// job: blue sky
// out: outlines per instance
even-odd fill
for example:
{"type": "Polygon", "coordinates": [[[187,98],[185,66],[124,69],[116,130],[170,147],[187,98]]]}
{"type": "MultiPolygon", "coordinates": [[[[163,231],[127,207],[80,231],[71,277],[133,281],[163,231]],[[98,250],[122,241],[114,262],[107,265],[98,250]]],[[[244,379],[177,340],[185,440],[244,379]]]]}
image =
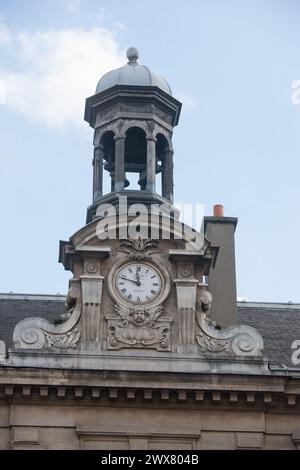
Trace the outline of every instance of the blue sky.
{"type": "Polygon", "coordinates": [[[300,78],[300,3],[296,0],[201,1],[197,0],[179,1],[109,0],[0,0],[0,82],[3,102],[0,106],[0,171],[1,245],[0,292],[66,293],[69,275],[58,262],[58,239],[67,239],[85,223],[86,208],[91,202],[92,174],[92,130],[83,120],[84,98],[93,94],[98,80],[106,71],[125,63],[124,53],[129,46],[136,46],[140,51],[140,61],[167,79],[176,97],[183,101],[183,110],[180,122],[174,133],[175,161],[175,197],[178,202],[205,204],[206,215],[210,215],[213,204],[222,203],[228,216],[238,216],[239,222],[236,233],[236,248],[238,295],[254,301],[286,301],[300,302],[299,275],[300,256],[297,244],[300,237],[299,205],[300,199],[300,140],[299,136],[300,106],[291,102],[292,83],[300,78]]]}

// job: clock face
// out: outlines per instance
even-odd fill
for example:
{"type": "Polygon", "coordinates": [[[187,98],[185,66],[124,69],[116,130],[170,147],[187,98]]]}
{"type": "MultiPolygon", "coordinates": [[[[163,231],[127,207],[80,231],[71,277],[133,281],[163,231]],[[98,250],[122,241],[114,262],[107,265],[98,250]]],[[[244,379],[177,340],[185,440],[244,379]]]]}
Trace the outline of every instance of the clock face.
{"type": "Polygon", "coordinates": [[[160,294],[162,287],[162,281],[161,276],[157,270],[152,265],[144,263],[128,263],[119,270],[115,279],[115,286],[120,297],[127,302],[135,304],[141,304],[148,303],[156,299],[160,294]]]}

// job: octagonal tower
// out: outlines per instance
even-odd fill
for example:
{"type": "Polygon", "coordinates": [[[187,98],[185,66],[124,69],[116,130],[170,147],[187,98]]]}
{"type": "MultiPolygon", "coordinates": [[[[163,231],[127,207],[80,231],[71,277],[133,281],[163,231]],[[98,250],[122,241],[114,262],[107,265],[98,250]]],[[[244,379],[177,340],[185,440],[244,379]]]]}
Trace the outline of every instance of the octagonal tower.
{"type": "Polygon", "coordinates": [[[120,195],[126,195],[129,202],[141,202],[145,204],[157,203],[172,206],[173,202],[173,152],[172,139],[173,129],[178,123],[182,104],[172,96],[171,89],[168,83],[162,78],[152,72],[145,66],[138,63],[138,51],[134,47],[127,50],[128,63],[122,67],[107,73],[99,80],[96,90],[96,94],[86,99],[85,119],[94,130],[93,187],[93,202],[87,212],[87,224],[95,218],[98,205],[105,203],[117,204],[120,195]],[[108,171],[110,178],[110,192],[104,195],[103,186],[104,171],[108,171]],[[131,189],[133,173],[137,173],[139,190],[131,189]],[[156,177],[161,172],[161,194],[157,193],[156,177]]]}

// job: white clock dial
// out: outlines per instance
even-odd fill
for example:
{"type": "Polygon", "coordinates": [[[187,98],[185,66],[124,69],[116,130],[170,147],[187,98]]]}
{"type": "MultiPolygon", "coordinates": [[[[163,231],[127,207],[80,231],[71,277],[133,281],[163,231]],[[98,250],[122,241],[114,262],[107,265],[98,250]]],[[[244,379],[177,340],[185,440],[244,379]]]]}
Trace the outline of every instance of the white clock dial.
{"type": "Polygon", "coordinates": [[[128,263],[119,270],[117,274],[115,283],[118,294],[126,301],[135,304],[141,304],[148,303],[157,298],[161,291],[162,285],[161,276],[157,270],[149,264],[143,263],[128,263]]]}

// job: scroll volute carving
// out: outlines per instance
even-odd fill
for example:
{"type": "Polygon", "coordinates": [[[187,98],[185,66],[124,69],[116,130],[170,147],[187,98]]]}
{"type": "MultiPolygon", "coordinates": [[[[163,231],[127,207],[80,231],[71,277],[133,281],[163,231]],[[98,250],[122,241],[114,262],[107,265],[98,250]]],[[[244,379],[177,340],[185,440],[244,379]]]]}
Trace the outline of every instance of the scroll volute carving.
{"type": "Polygon", "coordinates": [[[255,329],[246,325],[237,325],[223,329],[209,318],[211,304],[213,300],[211,294],[207,289],[206,284],[199,283],[197,296],[196,317],[197,325],[199,328],[196,334],[196,340],[201,353],[219,353],[227,355],[242,356],[261,356],[263,349],[263,339],[259,332],[255,329]]]}
{"type": "Polygon", "coordinates": [[[14,329],[13,340],[15,348],[32,349],[50,349],[55,348],[60,349],[77,348],[81,337],[79,323],[81,312],[81,303],[80,286],[78,280],[72,280],[70,283],[70,288],[68,292],[65,308],[65,313],[58,317],[59,320],[54,324],[43,318],[33,317],[35,318],[27,318],[18,323],[14,329]]]}

